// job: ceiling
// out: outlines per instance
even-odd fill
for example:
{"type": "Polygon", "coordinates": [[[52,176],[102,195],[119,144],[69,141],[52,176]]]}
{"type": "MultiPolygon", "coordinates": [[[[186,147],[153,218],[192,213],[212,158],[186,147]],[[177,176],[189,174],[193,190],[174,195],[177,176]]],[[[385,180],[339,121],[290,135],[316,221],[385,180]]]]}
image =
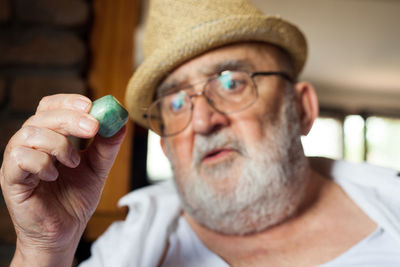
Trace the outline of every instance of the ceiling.
{"type": "Polygon", "coordinates": [[[309,48],[309,57],[301,78],[312,82],[316,87],[322,106],[342,109],[352,112],[368,111],[373,112],[383,112],[400,115],[400,1],[395,0],[258,0],[250,0],[266,14],[278,15],[298,25],[307,37],[309,48]]]}

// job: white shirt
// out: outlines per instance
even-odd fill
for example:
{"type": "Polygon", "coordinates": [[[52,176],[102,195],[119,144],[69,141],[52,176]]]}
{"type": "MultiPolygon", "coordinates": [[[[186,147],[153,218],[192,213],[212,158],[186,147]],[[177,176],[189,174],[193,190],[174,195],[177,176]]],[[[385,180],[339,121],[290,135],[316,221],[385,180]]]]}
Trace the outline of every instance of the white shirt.
{"type": "MultiPolygon", "coordinates": [[[[163,267],[167,267],[169,263],[174,264],[168,266],[203,266],[224,267],[228,266],[221,258],[210,251],[204,246],[184,220],[180,217],[181,212],[180,203],[172,181],[171,181],[132,192],[121,199],[119,204],[128,206],[130,211],[125,221],[115,223],[92,245],[92,257],[80,265],[81,267],[96,266],[119,266],[152,267],[158,265],[163,254],[166,243],[170,241],[170,247],[163,267]],[[182,263],[182,261],[190,259],[189,263],[182,263]]],[[[331,176],[334,181],[339,184],[348,195],[379,227],[375,232],[340,256],[319,267],[358,266],[400,267],[400,261],[400,188],[400,178],[394,170],[363,164],[352,164],[342,161],[336,161],[320,158],[314,158],[310,161],[313,168],[324,175],[331,176]]]]}
{"type": "MultiPolygon", "coordinates": [[[[319,267],[400,267],[400,244],[387,233],[381,227],[377,227],[377,229],[367,237],[356,244],[343,254],[325,264],[319,265],[319,267]]],[[[187,222],[184,217],[180,217],[176,232],[171,233],[169,240],[169,250],[165,259],[161,267],[175,267],[179,266],[192,267],[201,267],[205,266],[220,267],[229,267],[229,265],[221,258],[209,250],[200,240],[193,231],[187,222]]]]}
{"type": "Polygon", "coordinates": [[[380,227],[378,227],[373,233],[352,247],[342,255],[325,264],[320,265],[319,267],[400,267],[400,244],[389,234],[385,230],[380,227]]]}

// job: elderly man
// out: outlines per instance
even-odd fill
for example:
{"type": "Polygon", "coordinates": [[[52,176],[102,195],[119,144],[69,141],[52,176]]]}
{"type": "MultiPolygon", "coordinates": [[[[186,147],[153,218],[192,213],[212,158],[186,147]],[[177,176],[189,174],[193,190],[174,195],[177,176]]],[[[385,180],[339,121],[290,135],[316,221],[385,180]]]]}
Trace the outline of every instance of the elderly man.
{"type": "MultiPolygon", "coordinates": [[[[400,266],[400,200],[399,196],[400,182],[393,171],[365,165],[354,165],[322,159],[307,159],[304,155],[299,136],[307,134],[318,114],[317,97],[311,84],[296,81],[306,59],[306,44],[302,33],[293,25],[277,17],[266,16],[243,0],[207,1],[176,1],[154,0],[150,7],[146,41],[146,59],[134,75],[128,87],[126,102],[134,120],[162,135],[161,146],[173,165],[174,181],[151,186],[125,196],[119,204],[129,206],[130,211],[125,221],[116,223],[93,245],[91,258],[83,266],[359,266],[400,266]]],[[[107,175],[124,135],[124,129],[112,138],[96,137],[88,150],[79,154],[66,139],[67,134],[87,139],[96,135],[98,124],[88,113],[91,103],[87,98],[75,95],[58,95],[43,98],[36,112],[12,138],[7,147],[1,171],[1,185],[17,234],[17,246],[12,266],[69,266],[86,223],[96,207],[107,175]]]]}

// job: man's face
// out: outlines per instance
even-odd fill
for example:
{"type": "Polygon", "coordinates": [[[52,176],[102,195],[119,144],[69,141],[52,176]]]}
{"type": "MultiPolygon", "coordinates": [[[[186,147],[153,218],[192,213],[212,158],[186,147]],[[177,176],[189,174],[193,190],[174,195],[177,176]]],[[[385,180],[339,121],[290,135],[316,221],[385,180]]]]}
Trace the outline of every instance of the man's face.
{"type": "MultiPolygon", "coordinates": [[[[227,234],[245,234],[262,230],[281,221],[291,215],[294,211],[303,191],[302,180],[293,178],[295,172],[301,173],[305,163],[299,139],[300,133],[293,96],[291,85],[280,77],[275,76],[261,77],[254,78],[258,91],[258,97],[255,103],[245,110],[227,115],[215,111],[202,96],[194,98],[194,109],[191,123],[185,130],[177,135],[163,139],[167,153],[172,165],[178,190],[182,199],[184,210],[198,222],[213,230],[227,234]]],[[[218,72],[225,70],[240,70],[249,72],[262,71],[285,71],[285,66],[277,62],[285,56],[274,47],[258,44],[237,44],[214,50],[191,60],[174,71],[163,83],[180,86],[196,83],[195,90],[201,90],[205,84],[201,82],[218,72]]]]}

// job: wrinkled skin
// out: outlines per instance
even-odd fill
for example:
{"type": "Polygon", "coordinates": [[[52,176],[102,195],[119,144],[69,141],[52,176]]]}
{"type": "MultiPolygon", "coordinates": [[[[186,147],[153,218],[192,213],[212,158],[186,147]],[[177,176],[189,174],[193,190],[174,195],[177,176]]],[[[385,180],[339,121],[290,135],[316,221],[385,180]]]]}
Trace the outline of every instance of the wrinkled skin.
{"type": "Polygon", "coordinates": [[[42,99],[35,114],[25,122],[21,128],[11,139],[6,147],[0,173],[1,188],[17,234],[17,246],[12,266],[29,266],[33,261],[43,265],[70,266],[79,240],[88,221],[97,206],[103,187],[110,169],[116,156],[125,133],[125,128],[111,138],[106,139],[99,136],[95,136],[98,130],[98,122],[88,114],[92,102],[84,96],[74,95],[53,95],[42,99]],[[95,138],[86,151],[80,152],[75,149],[67,137],[71,135],[81,138],[95,138]],[[86,125],[81,123],[82,119],[86,119],[86,125]]]}

